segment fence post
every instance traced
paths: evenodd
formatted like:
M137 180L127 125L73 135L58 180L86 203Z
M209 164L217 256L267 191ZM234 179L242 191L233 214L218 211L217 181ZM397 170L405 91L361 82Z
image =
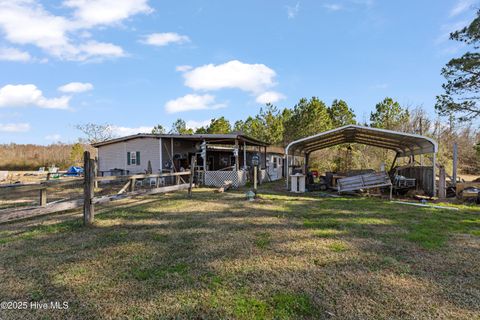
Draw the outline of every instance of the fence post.
M189 185L188 194L190 198L192 194L193 179L195 174L196 159L196 157L195 155L191 157L190 174Z
M129 192L133 192L135 189L136 180L137 179L133 178L131 180L130 178Z
M456 142L455 142L453 146L453 161L452 176L452 180L453 186L456 186L457 182L457 175L458 157L458 146Z
M94 196L94 183L95 181L94 160L90 159L90 152L85 150L84 155L84 225L91 225L94 220L94 205L92 204L92 200Z
M94 164L94 171L96 177L98 174L98 157L95 157ZM98 188L98 181L94 181L94 188Z
M41 206L43 207L47 205L47 191L46 187L42 189L40 189L40 197L39 201L40 205Z
M438 195L440 199L445 199L446 197L446 176L445 167L442 165L439 170L439 186Z

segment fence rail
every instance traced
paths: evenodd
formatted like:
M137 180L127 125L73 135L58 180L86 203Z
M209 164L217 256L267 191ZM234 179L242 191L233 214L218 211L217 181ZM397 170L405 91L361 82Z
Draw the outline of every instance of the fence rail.
M0 223L10 222L11 221L29 218L73 209L83 206L84 200L82 199L74 199L70 200L50 203L45 206L39 206L25 207L13 209L6 209L0 210Z
M74 184L83 183L84 179L82 178L74 178L76 179L62 180L52 180L44 181L37 183L12 184L0 185L0 194L9 194L12 192L24 192L45 189L49 187L69 185L70 184Z
M95 174L95 160L90 158L90 154L87 150L84 154L84 177L66 180L48 180L40 183L24 184L13 184L0 186L0 195L18 193L30 191L39 191L39 206L33 206L17 208L0 209L0 223L33 217L78 208L83 206L84 220L84 224L91 224L94 220L94 205L142 195L151 195L182 190L187 190L190 197L192 189L195 185L193 182L194 170L190 171L156 174L136 174L125 176L109 176L97 177ZM47 189L53 187L61 187L73 184L82 184L83 188L83 198L63 200L47 203ZM98 182L120 182L127 181L117 193L112 195L95 196L95 187ZM153 178L155 183L154 188L143 190L135 190L138 181L147 181ZM175 178L175 185L161 186L160 179L169 177ZM195 160L193 156L191 168L194 168ZM189 176L188 182L182 177Z
M138 180L142 179L167 177L176 176L190 175L190 171L186 171L182 172L167 173L159 174L136 174L132 175L114 176L107 176L95 177L95 179L94 180L99 182L102 181L124 181L134 179Z

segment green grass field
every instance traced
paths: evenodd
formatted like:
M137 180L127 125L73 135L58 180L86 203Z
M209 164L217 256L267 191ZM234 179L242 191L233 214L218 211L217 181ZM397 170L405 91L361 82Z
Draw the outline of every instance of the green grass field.
M297 196L274 191L269 187L258 201L246 202L241 192L215 193L210 189L196 189L192 200L184 193L145 197L134 203L100 209L94 227L83 228L78 212L52 216L0 226L0 301L69 302L68 310L0 310L0 319L226 319L479 319L480 312L480 207L462 207L459 212L406 206L381 200L356 197L327 198L312 194Z

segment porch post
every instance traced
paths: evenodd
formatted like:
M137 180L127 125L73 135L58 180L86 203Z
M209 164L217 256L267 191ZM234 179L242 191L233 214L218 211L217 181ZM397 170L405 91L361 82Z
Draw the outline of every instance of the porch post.
M243 151L243 157L244 157L243 161L243 165L246 170L247 166L247 158L246 147L246 143L244 140Z
M174 154L172 153L174 152L173 145L173 138L171 138L171 152L170 156L172 165L172 167L171 171L173 172L175 171L175 167L173 157Z
M238 139L235 139L235 150L236 150L234 155L235 157L235 171L239 171L239 160L238 162L239 156L239 146Z
M203 163L204 172L208 171L207 170L207 147L206 142L204 139L203 142L205 145L205 149Z
M162 138L159 138L159 170L161 174L163 171L163 151Z
M264 168L266 171L267 167L267 148L268 147L264 146Z

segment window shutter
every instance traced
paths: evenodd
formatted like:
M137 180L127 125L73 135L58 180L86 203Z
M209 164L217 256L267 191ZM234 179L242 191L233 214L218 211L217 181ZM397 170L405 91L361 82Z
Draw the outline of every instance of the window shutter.
M136 164L139 165L140 165L140 153L138 150L136 153Z
M127 165L130 165L131 163L131 156L130 152L127 152Z

